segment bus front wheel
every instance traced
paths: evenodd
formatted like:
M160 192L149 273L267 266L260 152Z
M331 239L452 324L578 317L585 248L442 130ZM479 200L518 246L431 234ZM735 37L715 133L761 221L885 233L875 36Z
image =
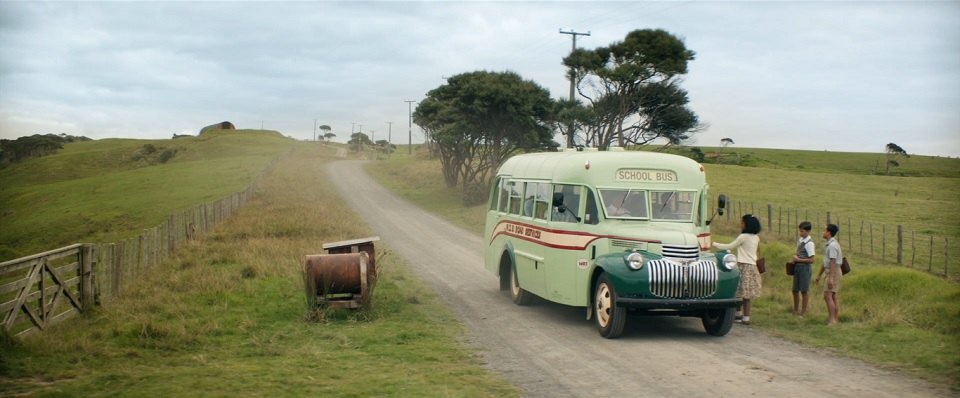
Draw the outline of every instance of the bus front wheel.
M626 319L626 312L624 307L620 306L617 302L617 295L613 286L609 281L605 274L601 274L596 283L594 291L595 292L593 304L596 315L596 322L601 336L605 338L615 338L620 336L623 331Z
M521 306L525 306L531 304L533 299L533 294L520 287L517 277L517 273L515 265L511 264L510 271L510 289L511 297L514 303Z
M720 309L714 309L706 310L702 316L703 325L707 333L713 336L725 336L730 330L734 322L735 308L722 308Z

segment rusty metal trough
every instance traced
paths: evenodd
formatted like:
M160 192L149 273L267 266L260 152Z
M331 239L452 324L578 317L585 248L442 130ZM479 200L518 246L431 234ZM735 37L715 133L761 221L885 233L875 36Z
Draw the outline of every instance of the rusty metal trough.
M365 238L324 244L323 248L327 254L305 256L305 282L308 302L332 308L347 308L354 309L364 307L370 300L377 276L375 260L375 250L373 242L378 241L379 237Z

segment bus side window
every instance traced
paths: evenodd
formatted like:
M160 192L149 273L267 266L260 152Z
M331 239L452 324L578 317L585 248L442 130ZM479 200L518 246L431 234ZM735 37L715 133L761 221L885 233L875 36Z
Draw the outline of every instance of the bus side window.
M523 206L523 211L522 215L528 217L532 217L533 215L536 199L535 201L535 197L537 190L537 183L533 182L526 182L525 185L524 197Z
M596 200L593 190L587 189L587 200L585 212L584 217L584 224L591 224L595 225L599 223L598 209Z
M509 181L509 193L510 197L509 204L509 213L515 215L520 213L522 193L521 189L521 185L514 181Z
M552 214L551 221L578 223L581 219L578 214L580 208L581 186L573 185L558 184L554 186L554 191L552 201Z
M508 207L508 203L510 195L510 189L512 184L509 182L507 178L500 177L497 189L498 190L499 206L497 209L501 212L507 212Z
M550 206L551 190L550 184L542 183L537 184L535 214L535 218L545 220L547 216Z

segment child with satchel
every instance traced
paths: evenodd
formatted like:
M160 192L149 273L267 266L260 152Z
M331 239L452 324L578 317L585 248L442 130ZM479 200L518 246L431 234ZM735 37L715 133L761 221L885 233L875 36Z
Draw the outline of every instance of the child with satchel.
M793 314L802 317L806 316L809 300L808 292L812 275L812 265L815 260L815 245L810 235L812 228L812 224L808 221L803 221L798 226L799 237L795 254L792 258L793 268L792 272L793 278L792 294L793 298Z

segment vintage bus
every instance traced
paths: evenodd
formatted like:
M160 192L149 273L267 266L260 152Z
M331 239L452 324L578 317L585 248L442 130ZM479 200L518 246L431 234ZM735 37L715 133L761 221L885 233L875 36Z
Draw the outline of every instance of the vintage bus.
M711 252L710 218L723 212L725 201L721 194L714 215L708 214L708 187L702 165L685 157L661 153L626 151L567 150L562 152L524 154L510 158L499 168L491 189L485 227L485 267L500 278L500 290L507 290L516 304L527 305L537 296L556 303L587 308L586 319L594 318L602 337L615 338L623 332L627 313L700 317L708 334L722 336L730 330L739 300L735 298L739 277L735 255Z

